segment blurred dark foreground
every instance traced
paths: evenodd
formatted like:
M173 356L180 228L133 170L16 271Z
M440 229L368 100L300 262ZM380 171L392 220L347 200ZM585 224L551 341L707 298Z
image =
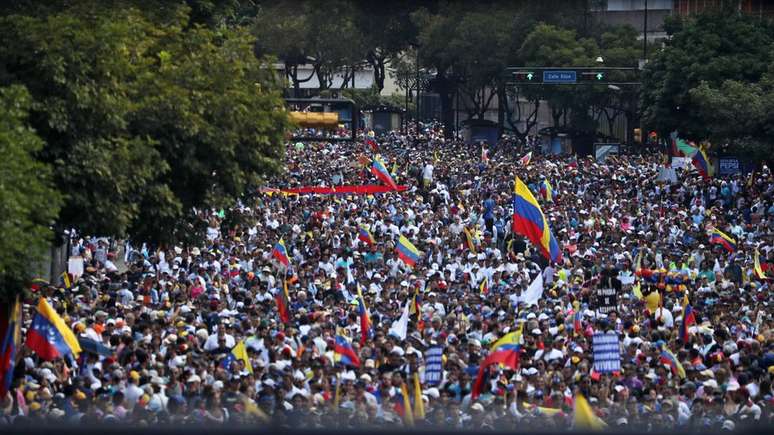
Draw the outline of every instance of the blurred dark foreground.
M124 434L147 435L203 435L207 434L226 435L272 435L276 434L299 435L363 435L364 431L368 431L369 435L379 435L402 434L414 432L430 435L440 435L470 433L486 433L496 435L502 435L518 433L531 434L551 434L570 433L582 435L600 434L600 432L572 431L545 431L537 430L500 432L496 431L426 430L417 429L412 431L390 430L383 430L371 427L366 429L347 429L333 430L319 429L315 430L309 429L300 430L268 426L259 427L255 426L233 426L229 427L200 425L194 426L165 426L159 427L116 425L107 426L103 425L90 426L84 425L64 425L56 426L32 424L28 426L18 425L0 426L0 433L18 435L115 435ZM719 432L747 435L772 435L772 426L761 425L735 429L733 432L726 431ZM602 433L612 434L643 435L668 432L655 432L628 428L624 430L609 428ZM709 435L704 431L688 430L669 432L675 434L696 434Z

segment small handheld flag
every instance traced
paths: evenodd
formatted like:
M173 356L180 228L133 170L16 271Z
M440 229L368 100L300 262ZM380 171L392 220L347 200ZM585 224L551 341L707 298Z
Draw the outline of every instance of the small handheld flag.
M415 372L413 375L414 401L414 417L420 419L425 419L425 414L424 403L422 397L422 391L420 382L419 377L419 373Z
M520 164L523 166L527 166L531 161L532 156L532 152L530 151L519 160Z
M373 175L394 190L398 190L398 188L392 177L386 168L379 156L375 156L372 162L370 170Z
M487 295L489 291L489 287L488 278L484 277L481 282L479 286L479 289L480 295L485 296Z
M691 325L696 323L696 318L692 307L689 303L683 307L683 317L682 322L680 328L680 337L683 343L688 343L689 337L689 328Z
M549 227L548 222L539 205L527 186L516 176L514 188L513 209L513 231L526 237L535 245L539 248L543 255L551 262L560 262L562 259L562 254L558 242L554 237Z
M673 375L677 375L680 379L684 379L686 377L686 373L683 366L679 361L677 357L664 346L661 353L660 357L660 361L665 364L669 366L671 370Z
M252 365L247 354L246 347L243 339L234 346L231 351L227 356L221 363L221 367L223 367L230 370L231 364L237 361L242 361L246 369L249 373L253 373Z
M283 282L283 288L277 291L275 295L275 301L277 305L278 313L281 321L286 324L290 322L290 304L289 300L288 283L286 278Z
M283 239L280 239L275 245L272 251L272 256L283 265L287 268L289 265L289 259L287 251Z
M371 325L370 315L366 306L365 301L362 294L361 287L358 283L357 285L357 294L358 314L360 319L361 335L360 345L364 346L368 338L370 338L373 334L372 330Z
M343 364L358 367L360 366L360 359L350 343L344 336L336 335L334 347L334 352L339 358L339 362Z
M366 226L360 225L358 228L358 239L363 242L369 246L373 246L376 243L374 238Z
M474 254L477 254L476 248L473 235L467 227L463 227L463 231L466 239L466 245L470 252Z
M420 258L421 254L420 252L405 236L401 235L399 238L398 243L396 247L396 251L400 259L406 264L410 267L413 267Z
M712 167L710 162L706 154L702 149L698 149L696 153L692 156L692 162L703 179L707 180L711 177L712 173Z
M757 279L762 280L766 279L766 275L762 269L760 262L759 253L758 249L756 247L754 254L754 273Z
M16 360L16 355L21 343L22 309L22 304L18 295L16 301L8 306L6 312L0 314L0 355L0 397L5 397L11 386Z
M411 409L410 397L408 393L407 387L404 382L401 386L401 395L400 400L402 400L402 404L404 423L409 427L414 427L414 418L412 408Z
M734 252L736 248L736 240L716 228L714 228L710 233L710 243L715 244L719 244L725 248L729 252Z
M574 416L573 420L575 429L600 430L604 429L607 424L594 414L592 409L586 398L582 394L578 393L574 399Z
M543 180L540 185L540 193L543 199L547 202L553 202L553 190L551 185L549 181L547 180Z

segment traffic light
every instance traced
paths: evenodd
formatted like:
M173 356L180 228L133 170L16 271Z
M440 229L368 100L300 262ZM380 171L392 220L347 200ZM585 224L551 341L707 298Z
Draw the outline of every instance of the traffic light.
M538 82L538 75L533 71L517 71L513 73L514 77L517 82Z
M605 71L593 70L588 71L584 71L580 73L580 78L581 76L583 81L589 84L605 82L607 79L607 75Z
M642 143L641 129L640 128L636 128L633 130L633 134L634 142L637 143Z

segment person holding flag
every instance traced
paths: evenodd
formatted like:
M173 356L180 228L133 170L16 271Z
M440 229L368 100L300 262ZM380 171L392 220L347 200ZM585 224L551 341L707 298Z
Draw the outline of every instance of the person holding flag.
M358 240L359 240L369 246L373 246L376 242L373 236L369 230L365 225L360 225L358 228Z
M736 240L726 234L717 228L715 228L710 231L710 238L709 240L711 244L719 244L725 248L727 252L733 253L736 249Z
M10 388L14 370L15 369L17 353L21 345L22 307L22 303L18 295L13 304L9 304L0 318L0 397L5 397Z
M290 263L288 252L284 242L281 238L275 245L272 251L272 256L281 264L286 268L289 267Z
M45 299L41 297L38 301L37 309L27 333L25 344L29 349L33 350L39 358L49 361L70 356L76 359L81 351L78 339L70 328Z
M357 287L357 295L358 315L360 319L361 338L360 343L361 346L365 346L368 339L373 336L373 332L369 313L362 293L360 284L358 282Z
M562 258L562 253L559 245L553 235L546 219L538 203L526 185L516 176L514 187L513 210L513 231L526 237L538 248L547 260L554 263L561 262Z
M400 234L398 242L396 246L396 251L399 258L408 266L412 268L416 265L417 261L420 259L421 255L420 251L404 236Z
M232 367L238 362L242 363L247 373L252 374L253 372L253 368L246 349L244 340L241 340L236 344L222 361L220 366L232 372Z
M398 190L397 184L394 181L388 170L386 168L381 158L378 155L373 158L370 169L371 172L375 177L394 190Z

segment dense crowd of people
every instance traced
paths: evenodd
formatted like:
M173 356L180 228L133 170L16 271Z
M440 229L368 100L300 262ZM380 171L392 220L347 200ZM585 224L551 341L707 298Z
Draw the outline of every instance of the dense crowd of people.
M566 155L543 155L540 150L509 141L482 147L444 138L439 126L431 124L405 135L395 132L375 139L376 151L404 191L370 195L299 195L270 190L243 199L233 210L209 212L206 242L197 246L127 247L111 239L74 239L74 250L84 258L84 273L70 289L53 283L27 295L25 329L33 315L37 296L44 296L78 336L96 344L76 357L44 361L28 349L22 350L9 393L1 400L0 421L11 425L34 421L83 423L172 424L225 424L252 423L311 428L387 426L431 426L466 429L571 428L575 399L582 393L596 415L610 427L734 429L747 424L771 424L773 412L774 346L771 278L759 276L754 267L756 250L763 273L774 277L774 177L765 165L751 173L705 179L690 167L675 169L676 183L662 180L663 155L612 155L604 161ZM379 184L368 168L375 150L361 143L289 142L284 173L266 182L271 188ZM514 182L516 175L533 191L561 248L561 260L550 263L533 243L511 230ZM518 366L494 365L485 370L481 395L471 394L480 366L500 337L519 330ZM612 372L594 370L593 334L614 331L620 339L620 369ZM422 254L413 268L400 259L395 249L401 234ZM429 349L442 348L440 379L428 376ZM544 291L534 304L521 298L540 274ZM715 227L735 240L732 247L712 242L708 233ZM279 239L284 242L290 266L284 267L272 253ZM614 289L614 306L602 310L598 289ZM695 320L681 333L687 303ZM368 309L370 330L363 334L362 308ZM286 320L278 303L287 284ZM358 236L365 227L374 240L372 244ZM663 361L664 349L676 358L675 364ZM408 311L407 327L401 331L401 318ZM532 150L531 162L521 158Z

